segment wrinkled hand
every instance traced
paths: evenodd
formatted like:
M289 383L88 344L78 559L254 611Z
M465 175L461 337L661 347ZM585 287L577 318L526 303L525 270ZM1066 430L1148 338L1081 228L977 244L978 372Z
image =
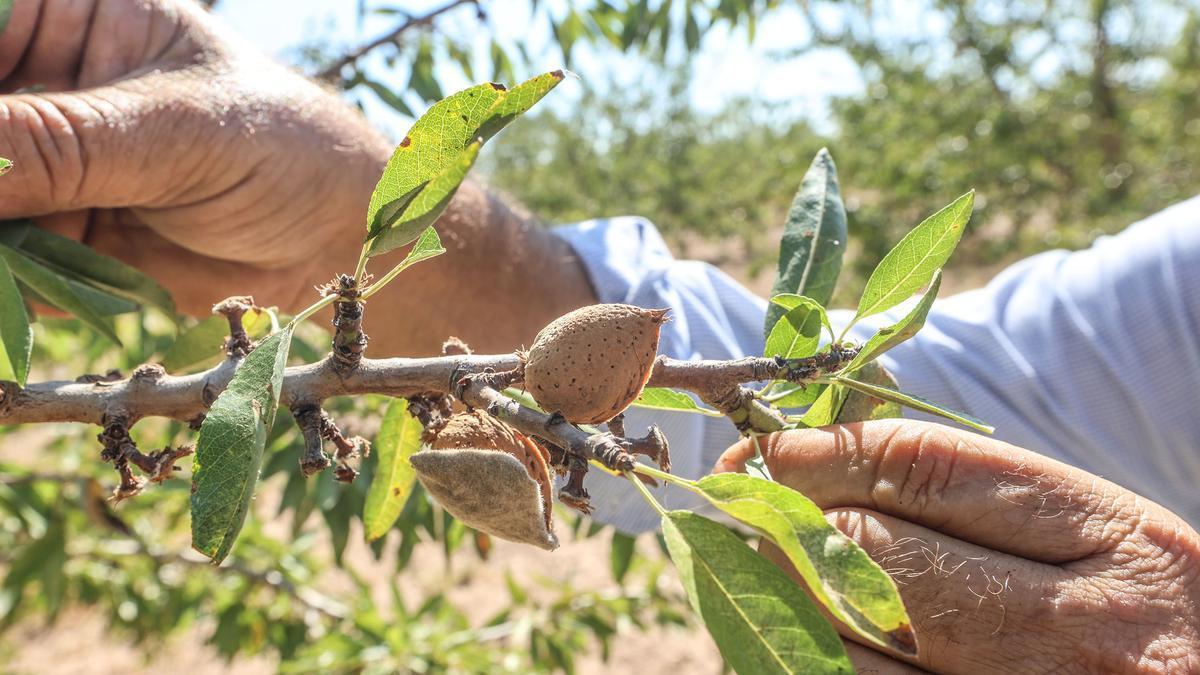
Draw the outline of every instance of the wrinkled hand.
M333 270L352 265L358 246L346 230L361 227L369 194L389 153L387 144L357 113L314 84L276 64L224 32L200 7L185 0L96 0L73 2L25 0L15 3L10 25L0 38L0 155L15 160L15 169L0 182L0 219L33 216L36 224L79 239L141 268L167 285L182 310L202 315L216 299L253 289L261 302L292 307L313 297L311 286Z
M1054 672L1200 672L1200 535L1178 517L1152 502L1103 479L1029 451L971 433L928 423L891 420L777 434L764 440L764 456L775 479L802 492L826 510L827 518L871 554L896 579L919 641L918 667L949 673ZM848 643L857 666L872 672L899 672L908 667L866 648ZM727 450L715 471L741 471L754 449L745 441ZM764 547L763 552L778 564L791 569L782 553ZM1138 461L1136 448L1130 448L1130 461Z

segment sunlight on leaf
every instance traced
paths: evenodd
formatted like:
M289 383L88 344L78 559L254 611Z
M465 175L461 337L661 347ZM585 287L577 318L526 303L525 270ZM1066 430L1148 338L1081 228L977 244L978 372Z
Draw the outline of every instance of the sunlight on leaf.
M679 573L691 605L701 618L725 660L736 672L744 675L854 672L840 638L802 589L782 571L748 546L725 526L698 515L683 511L671 511L662 516L662 529L670 555Z
M872 273L866 285L858 306L855 321L887 310L905 300L916 291L930 282L935 271L943 266L955 249L971 216L974 200L974 190L961 196L952 203L929 217L911 231L885 256Z
M373 480L368 489L362 517L366 539L373 541L384 536L399 516L412 491L416 478L416 473L409 461L410 457L421 448L422 427L419 421L407 412L408 402L404 399L392 399L383 416L380 428L372 445L373 455L378 458Z
M949 419L982 432L990 434L994 432L994 427L968 414L948 409L921 397L885 387L840 376L833 379L840 384L877 398L894 402L913 409Z
M245 358L227 387L218 397L206 415L199 434L193 466L191 505L192 547L218 564L228 555L244 524L255 491L267 436L274 422L292 335L291 324L282 330L266 338Z
M890 349L914 336L924 325L928 313L937 297L943 275L940 269L934 272L933 278L918 304L904 317L895 324L881 329L864 344L853 360L843 368L843 373L851 373L877 358Z
M643 388L642 394L630 405L635 407L651 409L685 411L715 417L724 417L721 413L701 406L690 396L685 393L666 388L652 387Z
M727 473L703 477L696 484L706 498L720 510L753 528L778 546L787 556L818 600L836 617L868 640L880 645L913 653L915 641L907 614L893 580L865 551L826 520L820 507L802 494L783 485L744 474Z

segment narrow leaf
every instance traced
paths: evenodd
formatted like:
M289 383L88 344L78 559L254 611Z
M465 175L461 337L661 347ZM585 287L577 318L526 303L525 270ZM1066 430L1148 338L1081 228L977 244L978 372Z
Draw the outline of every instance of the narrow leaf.
M115 343L121 345L120 341L110 325L106 322L72 290L66 279L51 269L27 257L14 249L0 245L0 258L4 259L15 278L32 289L49 304L76 317Z
M22 252L82 282L98 286L103 290L161 310L171 318L175 318L175 307L170 295L163 287L139 270L116 259L99 253L89 246L65 237L60 236L40 228L31 228L19 246Z
M965 413L959 412L944 408L937 404L915 395L899 391L886 387L839 376L834 380L845 386L883 400L890 401L924 412L946 418L985 433L991 434L995 429L981 420Z
M881 419L901 418L903 414L902 406L892 401L888 401L857 391L850 391L847 396L836 419L838 424ZM857 381L898 389L899 385L890 372L875 360L864 365L853 375Z
M935 271L943 266L955 249L970 218L973 206L974 190L958 198L952 203L926 219L903 238L884 258L874 270L866 285L858 306L855 320L885 311L906 299L917 290L930 282Z
M824 307L814 299L801 295L790 293L777 294L770 299L771 304L777 305L785 310L791 310L802 305L807 305L819 313L822 324L829 332L832 338L833 330L826 311Z
M678 570L692 607L702 619L724 658L734 671L743 675L813 673L850 673L854 671L839 637L830 624L822 617L812 600L784 572L751 549L726 527L708 519L685 511L672 511L663 515L662 528L671 558Z
M698 405L694 399L685 393L666 388L652 387L643 388L642 394L630 405L637 407L651 409L685 411L715 417L724 417L721 413Z
M743 474L728 473L707 476L697 481L696 486L714 506L752 528L775 543L787 556L816 598L833 615L860 635L874 643L911 654L915 653L915 641L909 619L893 580L862 548L826 521L821 508L799 492L777 483Z
M404 399L392 399L384 415L373 448L378 461L373 480L368 489L364 507L363 518L365 533L368 540L375 540L384 536L397 520L415 484L415 471L409 461L410 456L421 449L421 423L407 412L408 402Z
M560 83L564 78L566 73L561 69L536 76L514 87L492 105L484 122L480 127L477 135L486 142L516 118L527 111Z
M31 221L27 220L5 220L0 222L0 245L7 246L13 248L18 248L33 227Z
M476 160L482 144L479 140L466 146L455 161L444 166L443 170L422 187L402 214L371 240L370 256L376 256L412 242L442 214Z
M937 270L920 301L908 314L895 324L881 329L864 344L855 358L843 368L843 372L848 373L854 372L866 364L873 361L890 349L914 336L924 325L928 313L937 297L942 277L941 270Z
M12 162L5 158L0 157L0 175L7 173L12 167ZM0 13L4 13L6 9L11 11L11 0L0 0ZM0 21L7 22L7 16L0 20ZM0 26L0 30L4 29Z
M97 287L82 283L70 277L64 277L69 287L82 302L93 309L98 316L109 317L137 311L139 305L135 302Z
M833 294L847 242L847 226L845 210L840 195L835 164L827 149L821 149L814 158L802 181L788 214L781 243L777 279L772 289L771 296L783 293L793 293L809 297L822 305L827 305ZM784 313L783 308L773 305L768 307L763 332L769 332Z
M0 258L0 380L15 382L24 387L28 373L33 337L23 299L6 262Z
M266 441L275 417L292 335L292 326L288 325L282 330L266 338L245 358L227 387L210 408L201 427L194 461L191 506L193 547L217 565L228 555L245 521L254 493Z

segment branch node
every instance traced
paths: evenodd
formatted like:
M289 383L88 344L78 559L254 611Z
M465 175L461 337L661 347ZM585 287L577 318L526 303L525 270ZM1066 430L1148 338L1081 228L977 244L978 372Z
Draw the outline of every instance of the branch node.
M585 514L591 514L593 510L590 504L590 496L583 483L588 470L587 462L580 458L572 456L569 460L569 471L568 482L559 490L559 500L566 505Z
M97 384L110 383L120 381L123 377L119 370L111 369L104 374L84 374L75 379L75 383L86 384Z
M306 478L327 469L331 463L323 448L324 439L322 419L324 414L319 406L307 404L292 407L291 412L297 424L301 430L304 442L304 453L300 461L301 472Z
M156 382L167 374L164 367L155 363L147 363L139 366L134 370L131 376L131 380L142 382Z
M214 305L212 309L213 314L224 316L229 323L229 336L225 339L224 350L229 358L234 359L241 358L247 355L252 349L252 343L245 330L242 319L245 313L257 308L252 296L232 296Z
M334 294L339 297L334 303L334 317L332 322L335 328L335 332L332 342L332 357L334 370L344 376L350 373L360 364L369 339L362 329L364 305L361 301L358 281L353 276L342 274L321 289L324 295Z

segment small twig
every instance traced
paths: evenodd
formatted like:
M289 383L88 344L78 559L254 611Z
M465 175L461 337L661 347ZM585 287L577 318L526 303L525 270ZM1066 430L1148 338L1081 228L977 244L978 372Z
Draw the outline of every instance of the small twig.
M406 32L414 28L430 25L437 17L462 5L475 5L478 9L478 0L454 0L449 3L420 16L411 17L390 31L354 49L335 60L320 70L314 77L318 79L330 81L339 78L344 68L355 63L375 49L386 44L397 44L400 37Z

